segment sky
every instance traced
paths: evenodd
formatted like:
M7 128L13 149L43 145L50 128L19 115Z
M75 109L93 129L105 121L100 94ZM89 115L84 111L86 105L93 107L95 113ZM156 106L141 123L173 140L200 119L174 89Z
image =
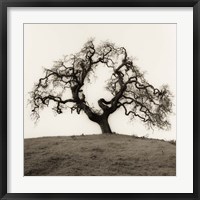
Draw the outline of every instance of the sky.
M118 46L122 46L126 48L129 56L134 57L134 64L138 66L141 71L145 72L145 77L148 82L158 88L167 83L173 95L173 113L170 117L170 121L172 126L169 131L165 131L156 129L152 130L148 130L141 121L137 119L130 121L129 117L125 116L123 110L118 110L109 117L109 121L112 131L121 134L133 135L170 140L176 140L176 24L24 24L24 137L28 138L50 136L62 136L88 134L101 134L100 127L95 123L89 120L85 114L78 115L66 110L62 115L55 115L50 108L46 108L41 112L39 120L36 125L30 116L31 112L30 104L28 106L29 93L40 78L44 76L43 68L51 68L54 61L62 59L64 55L67 55L79 52L83 46L90 38L94 38L94 45L97 46L103 41L109 41L114 43ZM99 68L96 72L96 79L93 79L92 84L86 86L87 94L91 102L95 105L98 99L107 95L105 88L105 82L109 79L109 74L103 68Z

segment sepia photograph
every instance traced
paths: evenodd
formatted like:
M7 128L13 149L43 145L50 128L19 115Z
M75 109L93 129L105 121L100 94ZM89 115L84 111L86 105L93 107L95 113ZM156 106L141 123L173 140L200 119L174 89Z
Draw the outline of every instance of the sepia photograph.
M52 24L25 24L23 28L24 56L24 153L24 176L176 176L176 119L177 51L176 24Z

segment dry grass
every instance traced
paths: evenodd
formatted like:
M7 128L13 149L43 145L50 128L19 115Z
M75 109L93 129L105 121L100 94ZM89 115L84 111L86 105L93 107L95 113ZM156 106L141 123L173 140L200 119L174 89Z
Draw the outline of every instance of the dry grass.
M25 164L24 168L25 176L176 176L176 146L168 142L158 140L139 138L131 136L119 135L115 135L97 135L58 137L48 137L32 139L25 139Z

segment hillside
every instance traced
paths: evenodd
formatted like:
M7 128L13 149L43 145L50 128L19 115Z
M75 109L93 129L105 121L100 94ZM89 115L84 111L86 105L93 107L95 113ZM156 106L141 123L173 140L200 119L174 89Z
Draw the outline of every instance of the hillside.
M176 147L175 145L165 141L151 139L139 138L131 136L119 135L98 135L55 137L47 137L31 139L25 139L24 142L25 147L24 150L24 175L27 176L176 176Z

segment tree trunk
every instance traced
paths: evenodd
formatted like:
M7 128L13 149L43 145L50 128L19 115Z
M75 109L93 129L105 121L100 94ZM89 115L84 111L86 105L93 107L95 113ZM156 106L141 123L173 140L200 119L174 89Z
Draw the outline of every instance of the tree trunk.
M101 119L101 121L97 122L100 126L102 133L103 134L112 134L112 132L110 126L108 122L108 118L105 118Z

